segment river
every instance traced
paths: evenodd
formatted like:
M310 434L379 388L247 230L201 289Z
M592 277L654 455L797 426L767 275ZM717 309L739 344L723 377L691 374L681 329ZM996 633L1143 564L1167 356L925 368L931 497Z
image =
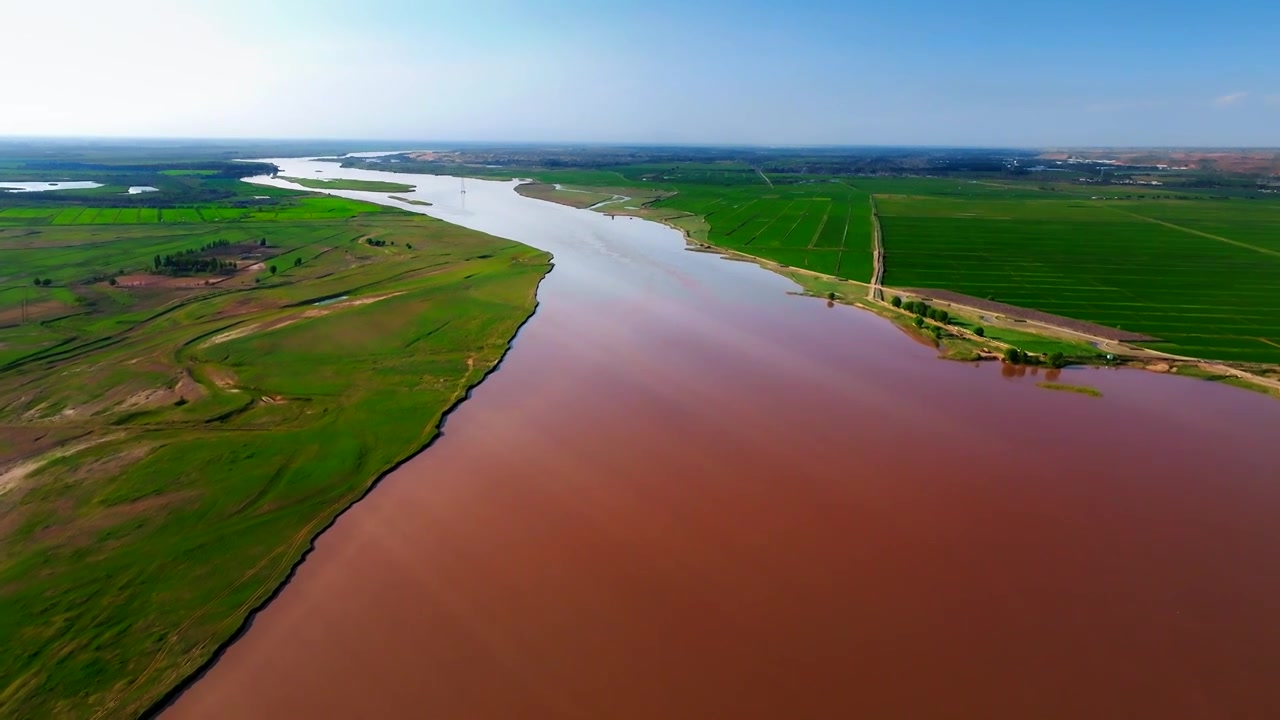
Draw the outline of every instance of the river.
M335 717L538 718L910 718L1278 717L1280 707L1280 401L1232 387L1139 371L1067 369L1061 380L1101 389L1102 398L1038 389L1043 376L1003 373L1001 365L948 363L874 314L793 294L793 283L752 265L685 250L679 233L654 223L606 216L518 196L512 184L459 179L339 169L334 163L284 159L281 175L411 182L430 207L402 205L379 193L333 191L337 195L385 202L552 251L556 265L539 290L540 306L502 365L447 422L441 441L397 470L325 533L291 582L216 663L162 714L166 719Z

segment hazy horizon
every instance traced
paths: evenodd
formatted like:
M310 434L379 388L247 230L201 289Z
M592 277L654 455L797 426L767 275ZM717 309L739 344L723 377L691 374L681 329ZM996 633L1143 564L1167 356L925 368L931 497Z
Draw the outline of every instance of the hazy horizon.
M1269 35L1280 23L1280 7L1228 1L1210 9L1182 0L1117 4L1089 0L1052 8L1014 6L979 0L959 10L939 0L914 0L889 7L865 3L807 2L788 7L758 2L681 4L659 1L623 10L597 3L557 2L533 7L505 0L464 4L386 0L353 6L340 0L288 0L260 5L244 0L197 0L179 5L148 0L110 4L73 0L55 5L10 4L0 8L0 25L14 29L5 50L24 67L6 78L0 136L25 138L404 142L418 144L702 145L772 147L1141 148L1270 148L1280 143L1280 49Z

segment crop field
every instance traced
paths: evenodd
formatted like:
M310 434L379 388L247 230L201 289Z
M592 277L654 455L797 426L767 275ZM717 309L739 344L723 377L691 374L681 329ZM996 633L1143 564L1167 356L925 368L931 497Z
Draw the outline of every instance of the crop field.
M0 648L0 717L137 717L166 690L199 666L282 579L318 530L367 489L374 478L434 438L443 413L498 361L519 324L532 312L537 283L549 268L546 253L421 216L335 198L294 194L273 207L214 221L120 223L121 208L74 208L112 221L106 224L53 224L50 215L9 207L0 224L0 383ZM242 271L216 284L144 273L155 255L199 248L217 239L252 248L279 270ZM105 279L124 272L143 281L113 286ZM187 207L199 217L238 207ZM19 308L53 314L22 322ZM51 286L36 286L33 277L51 278Z
M674 195L654 203L653 207L675 209L703 217L709 225L707 240L710 244L767 259L789 266L865 282L870 279L872 262L870 201L868 193L841 182L827 181L769 186L760 179L760 184L741 187L681 184Z
M0 207L0 228L16 226L151 224L158 223L175 224L292 219L316 219L348 217L368 211L368 206L355 201L338 198L304 198L293 204L283 205L265 202L259 206L223 206L212 204L177 207L134 207L130 208L79 206Z
M1266 201L1163 199L1095 200L1084 197L1050 197L1040 196L959 198L936 195L877 194L886 248L886 285L902 287L941 288L1154 336L1163 340L1151 347L1182 355L1249 362L1280 363L1280 243L1280 203Z

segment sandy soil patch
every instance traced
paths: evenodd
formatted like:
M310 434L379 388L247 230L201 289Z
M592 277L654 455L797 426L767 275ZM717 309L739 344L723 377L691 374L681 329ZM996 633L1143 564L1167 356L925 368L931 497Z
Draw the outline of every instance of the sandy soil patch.
M105 435L100 437L83 440L65 445L33 458L18 462L0 471L0 496L22 485L34 473L51 461L66 457L98 444L115 439L119 435Z
M313 308L304 312L301 318L310 318L319 317L341 309L370 304L403 294L403 291L379 295L363 296L328 305Z
M28 303L26 307L26 318L28 322L55 317L66 313L73 308L62 302L50 300L41 302ZM0 311L0 325L19 324L23 318L23 310L20 306Z
M238 391L236 386L238 379L234 372L224 367L213 365L204 366L204 372L212 383L222 389L233 391Z

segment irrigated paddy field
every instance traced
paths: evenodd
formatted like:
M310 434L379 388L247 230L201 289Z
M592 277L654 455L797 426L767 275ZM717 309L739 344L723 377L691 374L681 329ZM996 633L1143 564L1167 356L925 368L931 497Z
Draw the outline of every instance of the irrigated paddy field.
M248 194L271 199L252 208L207 203L189 207L6 207L0 217L0 495L0 717L134 717L202 662L283 579L320 528L367 489L375 478L434 438L443 414L494 366L533 307L535 287L548 268L546 253L425 217L351 201L244 185ZM220 260L241 266L231 274L177 275L156 273L156 259L212 245Z

